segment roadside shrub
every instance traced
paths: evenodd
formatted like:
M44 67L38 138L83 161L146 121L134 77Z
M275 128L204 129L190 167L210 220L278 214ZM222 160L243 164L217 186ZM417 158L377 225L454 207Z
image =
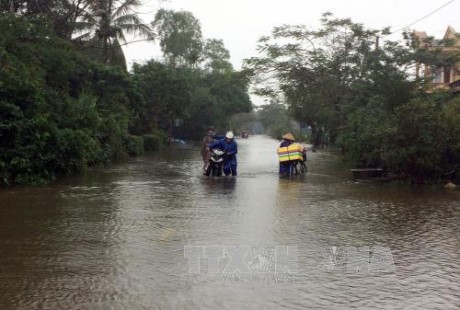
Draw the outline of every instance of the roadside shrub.
M97 141L86 132L79 129L75 129L66 128L59 131L59 144L57 148L56 158L54 170L63 174L69 174L69 173L82 170L98 162L98 159L96 155L99 147Z
M445 178L450 171L459 169L459 156L460 132L459 127L460 125L459 110L455 111L455 105L458 109L458 100L451 102L438 102L426 99L417 99L409 102L396 109L395 127L397 128L397 133L392 142L393 151L389 154L391 158L400 168L405 173L412 177L414 181L424 183L433 181L437 182Z
M129 154L141 154L143 139L139 137L129 136L129 126L139 125L130 121L135 113L136 101L141 98L133 82L122 69L95 63L81 54L72 44L54 36L47 28L46 23L13 16L0 14L0 82L0 185L27 184L38 184L53 180L56 176L79 171L91 166L102 164Z
M143 137L132 135L128 135L125 139L126 149L128 154L132 156L137 156L143 154L144 150L144 141Z
M392 142L397 130L390 115L385 112L383 103L377 98L373 98L363 107L357 109L348 115L348 124L344 131L339 134L337 142L345 152L346 159L350 162L352 166L361 168L370 167L381 167L392 168L393 163L388 160L388 152L391 152L393 148Z
M143 135L144 147L145 151L154 151L159 149L166 144L167 138L166 134L161 131L157 130L149 134L147 134Z
M339 135L338 142L345 152L346 157L353 167L379 167L399 171L409 177L413 182L420 183L439 182L443 180L457 178L460 168L460 99L448 100L437 100L433 97L415 99L400 105L391 114L385 111L375 102L353 112L348 116L348 127Z

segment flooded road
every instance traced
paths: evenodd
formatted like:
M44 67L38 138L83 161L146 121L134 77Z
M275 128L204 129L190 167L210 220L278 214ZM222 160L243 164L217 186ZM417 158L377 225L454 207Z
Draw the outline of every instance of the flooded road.
M202 165L198 148L181 148L130 160L126 163L94 171L44 187L0 190L0 309L460 309L460 191L445 191L439 187L424 187L395 184L359 184L352 182L349 174L336 155L325 152L309 153L308 176L281 180L277 174L276 141L261 136L239 141L238 178L207 178L199 174Z

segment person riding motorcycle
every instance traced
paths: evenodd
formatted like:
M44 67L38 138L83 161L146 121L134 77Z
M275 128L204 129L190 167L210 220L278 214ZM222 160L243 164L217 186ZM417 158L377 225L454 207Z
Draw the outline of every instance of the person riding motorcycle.
M219 149L225 152L223 167L224 174L227 176L231 173L233 177L237 175L237 160L236 156L237 152L237 144L234 140L234 135L232 131L226 132L225 138L214 143L209 146L210 149Z

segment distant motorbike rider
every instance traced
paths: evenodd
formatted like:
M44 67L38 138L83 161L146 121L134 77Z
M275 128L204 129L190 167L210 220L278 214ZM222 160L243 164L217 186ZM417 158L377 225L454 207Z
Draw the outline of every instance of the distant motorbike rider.
M219 149L225 152L223 167L224 174L227 176L231 173L233 177L237 175L237 160L236 156L237 152L237 144L234 140L234 135L232 131L226 132L225 138L214 143L209 146L210 149Z

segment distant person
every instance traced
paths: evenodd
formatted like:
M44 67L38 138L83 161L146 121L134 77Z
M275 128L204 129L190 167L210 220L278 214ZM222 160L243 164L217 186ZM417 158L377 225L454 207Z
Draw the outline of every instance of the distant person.
M285 161L281 162L280 160L279 167L279 174L284 175L291 175L293 172L293 162L291 161ZM280 148L287 147L294 143L295 139L295 138L292 133L289 132L282 136L283 140L280 145Z
M214 138L215 134L214 127L212 126L208 126L206 136L203 138L201 148L201 154L203 161L203 172L205 173L209 164L209 159L210 155L209 150L209 146L215 142Z
M214 143L210 145L209 149L219 149L225 152L225 155L223 165L223 172L227 177L231 172L232 176L237 176L237 160L236 156L237 152L237 144L234 140L234 135L232 131L226 132L225 138Z
M449 189L453 189L457 186L449 180L448 183L447 182L444 186L444 188Z

